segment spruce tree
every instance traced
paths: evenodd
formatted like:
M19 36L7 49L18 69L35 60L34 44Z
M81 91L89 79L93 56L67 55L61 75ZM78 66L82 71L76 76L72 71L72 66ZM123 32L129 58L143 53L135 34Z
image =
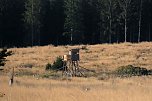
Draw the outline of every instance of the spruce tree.
M27 31L29 33L28 38L29 39L31 39L31 46L38 44L40 45L40 36L41 20L41 0L26 0L25 3L25 11L23 15L24 15L24 23L26 24L24 24Z
M124 37L125 41L126 42L127 42L127 38L128 28L127 24L128 26L128 22L130 18L131 11L133 4L132 6L133 1L131 0L118 0L119 4L119 5L121 8L122 9L121 16L124 21L124 31L125 39Z
M84 31L85 43L94 44L98 42L99 42L100 38L99 40L99 24L98 24L100 20L98 19L100 18L99 9L100 8L99 1L97 0L82 0L82 11L83 19Z
M100 18L102 22L103 23L99 23L102 24L104 32L103 32L107 38L106 38L109 43L113 42L112 41L112 36L115 32L114 33L114 29L116 25L116 20L117 20L119 15L115 14L117 13L116 8L117 10L117 4L116 0L100 0L100 2L99 2L101 5L100 11L101 9L100 14Z
M82 21L83 17L82 19L81 6L81 0L64 0L64 7L65 17L64 30L65 30L64 34L68 35L70 40L69 39L69 43L73 44L74 43L78 43L83 40L80 38L82 38L83 30L82 31L83 27Z

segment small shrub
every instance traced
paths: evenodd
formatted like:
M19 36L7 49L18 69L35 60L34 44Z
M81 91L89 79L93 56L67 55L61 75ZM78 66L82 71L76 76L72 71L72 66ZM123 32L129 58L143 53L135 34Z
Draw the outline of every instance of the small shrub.
M48 63L45 68L45 70L51 70L52 65L49 63Z
M57 57L53 64L52 65L49 63L47 64L45 70L62 70L63 64L63 62L61 57Z
M57 57L56 60L55 62L54 60L54 64L53 62L51 69L56 70L60 69L61 70L62 70L63 64L62 58L61 57Z
M6 61L6 57L12 55L13 54L12 51L8 51L5 47L4 49L0 51L0 66L4 66Z
M148 72L148 75L152 75L152 69L151 68Z
M135 67L131 65L126 65L128 66L122 66L115 70L114 73L119 76L124 77L138 76L144 75L148 75L149 73L147 72L149 72L146 68L136 67Z
M84 50L88 50L87 46L85 45L86 46L82 46L81 49Z

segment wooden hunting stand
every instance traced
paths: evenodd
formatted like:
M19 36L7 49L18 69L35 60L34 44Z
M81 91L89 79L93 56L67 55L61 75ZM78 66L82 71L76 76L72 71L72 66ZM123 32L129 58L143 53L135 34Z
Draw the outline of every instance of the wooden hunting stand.
M70 50L68 55L64 55L63 58L63 75L72 76L74 77L79 76L85 76L80 72L79 65L79 59L80 61L79 53L79 49L72 49Z

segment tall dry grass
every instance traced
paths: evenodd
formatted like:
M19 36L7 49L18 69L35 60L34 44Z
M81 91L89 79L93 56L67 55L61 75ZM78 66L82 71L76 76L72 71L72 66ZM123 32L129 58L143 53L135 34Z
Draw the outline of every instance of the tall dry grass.
M120 66L129 65L133 65L143 67L148 69L152 69L152 43L144 42L143 43L135 44L128 43L114 44L91 45L86 45L86 49L80 50L80 65L87 68L93 68L99 70L107 70L105 69L111 70L116 68ZM8 60L6 63L5 67L7 68L16 67L16 68L24 66L32 66L34 71L42 71L45 69L45 65L48 63L53 63L58 56L63 56L63 55L68 53L68 51L72 48L80 48L84 45L74 46L61 46L55 47L50 45L48 46L39 47L19 48L13 48L9 50L12 50L14 53L15 54L7 58Z
M100 81L99 81L94 78L85 79L83 78L74 78L70 81L55 80L41 79L37 80L33 78L25 77L21 77L15 78L15 82L13 86L8 86L7 81L7 77L3 76L1 76L0 81L0 92L6 93L4 97L0 97L0 101L151 101L152 99L152 77L137 77L125 79L119 79L117 78L108 80Z
M8 77L0 74L0 93L6 94L2 97L0 97L0 101L152 101L152 76L135 77L122 79L118 78L113 78L106 80L98 80L95 78L73 78L70 80L60 80L38 79L32 78L31 76L27 77L24 76L20 77L15 77L14 86L8 86ZM144 42L145 43L135 44L128 43L114 44L92 45L86 45L86 49L80 50L80 65L87 68L91 68L95 69L99 71L116 69L117 67L127 65L133 65L143 67L148 69L152 69L152 43L148 43ZM80 48L84 45L78 46L61 46L57 47L51 46L36 47L22 48L14 48L10 49L15 53L6 59L8 59L4 68L9 71L10 68L15 67L15 70L20 70L25 66L32 66L32 69L25 69L23 70L31 71L37 73L43 73L45 69L45 65L48 63L53 63L57 56L61 56L68 53L71 48Z

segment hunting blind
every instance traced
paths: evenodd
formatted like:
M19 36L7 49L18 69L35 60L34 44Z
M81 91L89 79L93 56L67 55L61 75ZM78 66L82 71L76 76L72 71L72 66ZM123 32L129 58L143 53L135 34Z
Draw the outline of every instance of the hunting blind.
M63 56L63 75L74 76L79 76L84 75L80 72L79 68L79 64L80 58L79 53L79 49L71 49L69 52L69 54Z

